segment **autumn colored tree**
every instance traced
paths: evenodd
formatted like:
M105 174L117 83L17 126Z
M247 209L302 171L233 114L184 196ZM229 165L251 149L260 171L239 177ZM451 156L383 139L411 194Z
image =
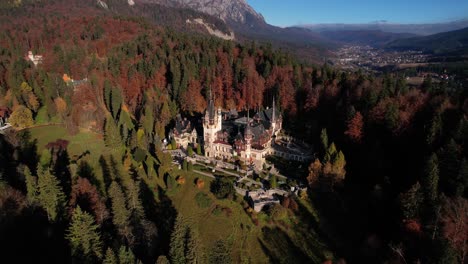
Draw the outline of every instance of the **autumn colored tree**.
M62 119L62 121L65 117L67 110L67 105L66 101L62 98L60 97L58 97L54 99L55 107L58 113Z
M69 204L73 207L78 204L79 204L80 200L83 200L84 205L89 205L90 209L94 215L95 219L98 224L101 224L104 220L108 218L109 213L105 205L104 200L100 197L98 192L95 186L91 185L88 179L79 177L73 186Z
M33 121L32 114L31 110L21 105L14 109L14 110L9 119L9 123L14 127L16 127L20 129L29 127L33 125Z
M317 184L322 173L322 164L319 159L315 159L315 161L310 164L309 169L309 175L307 176L307 180L309 184L309 186L313 187L314 186Z
M461 197L451 199L446 199L444 203L442 215L443 231L443 235L450 243L454 249L456 249L460 263L465 263L466 257L468 250L468 223L467 219L468 213L468 201Z
M363 117L360 112L356 112L355 116L350 120L348 121L347 130L345 131L345 135L346 135L352 140L355 142L360 142L362 138L363 134L363 125L364 125L363 121Z

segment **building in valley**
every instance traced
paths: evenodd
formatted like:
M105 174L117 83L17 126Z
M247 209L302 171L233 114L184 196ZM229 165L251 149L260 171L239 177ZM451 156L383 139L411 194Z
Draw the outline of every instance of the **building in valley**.
M253 165L257 168L261 169L265 161L266 156L272 154L272 146L274 143L274 138L280 133L282 126L282 118L280 113L276 107L274 100L271 108L260 111L251 118L249 114L245 117L237 118L232 116L232 111L223 113L221 109L215 107L213 99L210 99L203 120L203 135L205 156L210 158L228 161L239 160L248 165Z

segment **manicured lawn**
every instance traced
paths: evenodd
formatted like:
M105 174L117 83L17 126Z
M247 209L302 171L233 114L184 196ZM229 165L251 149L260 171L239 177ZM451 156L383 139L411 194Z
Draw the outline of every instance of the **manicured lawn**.
M81 131L75 135L70 135L64 127L59 125L49 125L45 126L40 126L28 129L31 135L31 138L37 140L37 146L38 154L41 154L47 144L58 139L68 140L69 142L67 149L69 156L71 162L78 159L80 157L85 157L82 159L89 163L97 179L102 183L104 182L101 167L99 160L102 155L107 158L112 155L117 158L119 154L117 150L111 149L105 146L102 135L86 131Z
M69 135L65 128L63 126L55 125L51 125L49 126L41 126L32 128L28 130L30 132L33 139L37 139L38 152L41 153L45 146L50 142L56 141L58 139L64 139L70 141L69 145L67 149L71 158L78 156L82 154L88 150L92 156L98 157L105 152L111 150L105 147L102 135L90 132L86 132L82 131L75 135Z
M240 203L236 201L222 200L218 200L209 190L210 183L213 179L197 175L185 173L186 183L178 187L178 190L169 195L177 210L194 227L198 226L198 228L203 245L206 253L215 241L221 239L227 242L231 246L234 263L238 263L246 261L253 263L268 263L268 258L262 250L258 239L261 234L261 229L253 224L250 218L244 211ZM213 205L209 208L200 208L197 204L195 197L198 192L205 192L213 201ZM216 205L232 209L232 214L228 217L224 212L216 216L212 212ZM205 185L203 189L198 189L193 183L196 177L201 177L205 181ZM243 198L238 197L239 200Z

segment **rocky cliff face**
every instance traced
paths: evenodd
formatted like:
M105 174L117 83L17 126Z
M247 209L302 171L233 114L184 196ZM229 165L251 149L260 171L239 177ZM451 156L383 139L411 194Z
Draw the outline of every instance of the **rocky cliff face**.
M147 3L156 3L173 7L187 8L199 11L219 18L229 23L234 23L247 24L253 21L258 22L264 22L263 16L258 13L244 0L141 0L138 2Z

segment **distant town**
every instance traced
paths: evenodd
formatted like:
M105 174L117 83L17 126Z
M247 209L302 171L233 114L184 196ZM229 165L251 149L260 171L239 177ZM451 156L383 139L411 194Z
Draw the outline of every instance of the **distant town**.
M383 67L395 65L404 66L415 66L415 64L422 64L428 62L430 55L425 54L421 51L408 50L404 51L389 51L369 46L349 45L345 45L336 52L337 56L332 62L337 66L347 70L357 70L359 69L369 71L380 71Z

